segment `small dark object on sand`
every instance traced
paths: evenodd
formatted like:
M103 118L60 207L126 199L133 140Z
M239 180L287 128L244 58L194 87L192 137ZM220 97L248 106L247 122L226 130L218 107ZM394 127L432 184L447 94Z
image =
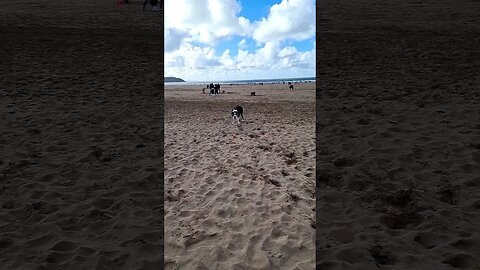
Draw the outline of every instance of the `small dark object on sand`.
M256 93L254 92L249 93L252 95L250 96L256 96Z
M289 196L291 200L295 202L299 200L300 198L299 196L293 193L288 193Z

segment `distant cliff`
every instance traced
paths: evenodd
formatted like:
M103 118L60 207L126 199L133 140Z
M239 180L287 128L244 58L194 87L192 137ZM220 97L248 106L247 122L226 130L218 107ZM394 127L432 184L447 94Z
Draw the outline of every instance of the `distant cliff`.
M165 77L164 80L165 78L165 82L185 82L183 79L174 77Z

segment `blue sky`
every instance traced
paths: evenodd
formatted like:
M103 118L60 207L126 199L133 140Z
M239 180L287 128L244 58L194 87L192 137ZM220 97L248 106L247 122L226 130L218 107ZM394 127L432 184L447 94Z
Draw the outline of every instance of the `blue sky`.
M268 15L270 8L273 4L277 4L281 2L282 1L269 0L265 0L261 1L257 0L242 0L238 1L242 9L238 15L243 16L250 19L251 20L258 20Z
M267 0L263 1L245 0L166 0L165 4L165 76L171 76L180 77L188 81L209 80L220 80L295 77L300 76L310 77L315 75L315 4L313 0ZM177 10L169 13L168 10Z
M233 36L233 37L226 39L215 46L216 51L221 52L225 51L226 49L230 49L231 55L236 56L239 48L238 45L241 40L244 39L246 40L246 47L242 48L242 49L253 53L258 46L256 46L256 41L250 38L245 38L238 36ZM300 51L308 51L314 48L315 37L301 41L290 40L284 42L287 44L294 47ZM193 44L200 45L200 43L195 43Z

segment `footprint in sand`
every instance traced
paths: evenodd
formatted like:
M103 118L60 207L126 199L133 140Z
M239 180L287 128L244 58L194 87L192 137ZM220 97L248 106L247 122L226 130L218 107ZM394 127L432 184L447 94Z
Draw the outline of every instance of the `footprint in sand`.
M241 208L246 205L247 201L247 199L243 197L239 197L239 198L235 200L236 205L240 208Z
M237 188L233 188L229 190L229 194L235 194L240 192L241 191Z
M215 192L213 190L209 190L205 195L207 197L211 197L215 195Z

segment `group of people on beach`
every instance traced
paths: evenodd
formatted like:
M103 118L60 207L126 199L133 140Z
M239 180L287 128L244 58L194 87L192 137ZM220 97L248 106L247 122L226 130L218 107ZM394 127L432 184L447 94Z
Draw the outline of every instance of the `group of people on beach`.
M209 89L209 95L219 95L220 91L220 84L216 83L218 84L209 83L211 84L207 84L206 88L203 88L202 93L205 94L205 89Z
M150 2L150 4L153 12L154 11L160 11L158 10L163 9L164 4L164 0L145 0L143 4L143 10L145 10L145 7L148 2ZM160 1L160 5L159 7L159 3Z

